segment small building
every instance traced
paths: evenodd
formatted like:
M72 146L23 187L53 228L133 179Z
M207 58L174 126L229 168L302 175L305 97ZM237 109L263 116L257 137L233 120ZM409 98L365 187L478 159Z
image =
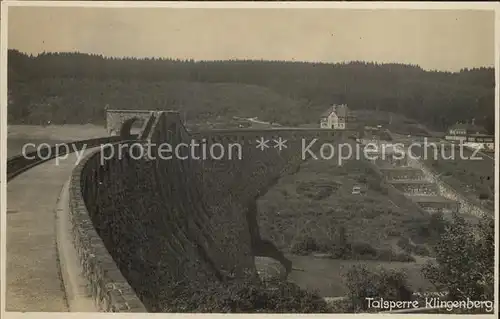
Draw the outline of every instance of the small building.
M342 104L340 105L334 104L327 110L321 115L320 122L320 128L328 129L341 130L345 130L347 127L347 122L349 114L349 110L346 104Z
M494 142L495 138L494 135L489 135L487 131L483 127L475 125L473 120L471 124L462 124L458 123L449 128L447 134L446 132L445 140L452 142L459 143L480 144L479 147L490 150L494 150Z
M460 140L464 139L465 136L475 134L487 134L487 132L483 127L475 125L473 119L472 121L469 125L469 123L458 123L450 127L446 135L446 139L453 139Z
M495 138L494 135L478 134L471 134L473 135L468 135L465 144L470 146L474 148L478 148L485 151L494 151L495 147L495 141L494 143Z
M467 135L467 142L480 143L494 143L494 137L493 135L481 134L470 134L472 135Z

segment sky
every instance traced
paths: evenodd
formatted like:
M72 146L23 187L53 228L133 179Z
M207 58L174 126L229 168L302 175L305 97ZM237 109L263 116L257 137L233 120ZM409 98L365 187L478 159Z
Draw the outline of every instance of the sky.
M10 7L8 22L8 47L36 55L41 52L74 51L112 56L157 57L204 60L249 59L308 61L313 62L338 62L358 60L385 63L402 63L417 64L426 69L457 71L465 67L494 66L494 12L474 10L413 10L293 9L239 9L111 8L84 8Z

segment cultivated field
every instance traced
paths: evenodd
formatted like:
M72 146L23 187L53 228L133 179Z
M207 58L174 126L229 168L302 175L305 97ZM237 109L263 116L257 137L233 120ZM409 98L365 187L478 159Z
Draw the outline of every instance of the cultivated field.
M460 153L459 148L455 148L454 155L451 159L452 152L449 144L444 144L447 146L443 152L446 157L444 159L439 150L438 156L434 158L432 147L428 147L429 158L423 161L431 168L439 174L441 179L460 192L473 202L478 203L493 212L494 210L494 154L486 154L476 153L466 148L463 148L463 159ZM419 148L414 148L415 155L423 157L423 149ZM477 160L472 158L479 158Z

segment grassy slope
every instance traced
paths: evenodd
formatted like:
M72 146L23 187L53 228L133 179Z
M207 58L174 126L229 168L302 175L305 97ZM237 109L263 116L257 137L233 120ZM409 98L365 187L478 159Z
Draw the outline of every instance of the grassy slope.
M429 136L433 134L428 128L421 124L400 114L397 114L389 112L368 110L357 110L352 112L353 114L359 122L367 126L371 126L382 125L385 129L389 129L391 132L406 135L410 134L413 135L422 135Z
M335 241L338 227L345 226L348 241L352 243L367 243L378 249L390 249L397 253L402 251L397 245L398 238L410 236L408 229L413 227L416 216L395 206L379 186L379 178L371 172L365 162L355 159L346 161L340 166L335 158L331 160L311 160L303 164L301 170L296 174L283 177L276 186L259 199L259 223L262 236L271 240L281 249L289 253L291 246L305 236L309 236L319 241ZM319 289L321 294L327 296L341 296L347 292L343 282L343 274L351 265L365 262L371 268L378 266L389 268L406 269L410 284L415 289L429 289L429 282L423 278L420 272L421 263L425 258L416 257L416 262L396 262L319 259L308 256L290 256L296 267L303 268L306 272L294 272L291 278L302 286L311 289ZM367 190L366 195L352 195L352 185L358 185Z
M380 187L380 181L365 162L356 159L344 160L340 166L336 156L330 160L310 160L302 165L301 170L296 174L283 177L278 184L259 200L259 221L262 234L270 239L282 249L289 250L294 243L305 235L311 236L320 240L324 238L333 239L339 226L345 226L347 238L351 242L363 242L382 249L394 248L394 242L405 229L407 223L411 223L415 216L408 213L394 205ZM365 195L352 195L352 188L355 184L367 190Z
M393 262L369 261L364 261L321 259L313 259L307 256L295 256L293 255L288 257L293 261L295 267L303 269L305 271L293 271L290 276L290 280L302 287L312 291L317 290L323 297L337 297L346 296L348 292L345 282L345 273L353 266L362 263L366 265L371 271L376 271L381 267L388 269L400 270L406 273L408 280L408 284L416 291L433 291L433 286L423 276L420 270L422 266L428 259L424 258L417 259L415 263Z

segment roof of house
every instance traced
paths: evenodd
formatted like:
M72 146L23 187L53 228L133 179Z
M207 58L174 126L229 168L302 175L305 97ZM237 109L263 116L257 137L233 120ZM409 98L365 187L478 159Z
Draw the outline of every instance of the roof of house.
M321 115L321 117L327 117L333 112L333 108L330 107L328 110L324 111Z
M481 133L473 133L475 134L471 134L468 136L475 137L485 137L494 138L495 136L493 135Z
M345 105L334 105L330 107L325 111L321 114L321 117L327 117L333 112L335 112L338 117L342 118L346 118L348 114L348 107Z

